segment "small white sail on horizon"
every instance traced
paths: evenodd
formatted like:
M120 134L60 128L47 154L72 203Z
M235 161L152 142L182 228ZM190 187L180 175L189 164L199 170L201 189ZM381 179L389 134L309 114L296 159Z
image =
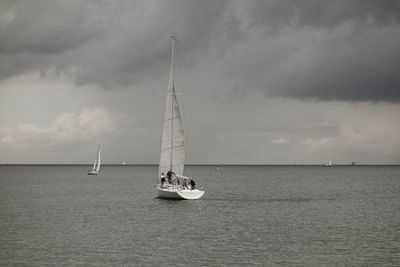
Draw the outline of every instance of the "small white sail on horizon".
M324 166L328 167L332 167L332 162L329 160L327 164Z
M91 170L88 171L88 175L98 175L100 168L101 162L100 145L98 145L98 149L97 156L95 159L94 164Z
M97 159L96 157L93 165L92 170L95 170L96 169Z

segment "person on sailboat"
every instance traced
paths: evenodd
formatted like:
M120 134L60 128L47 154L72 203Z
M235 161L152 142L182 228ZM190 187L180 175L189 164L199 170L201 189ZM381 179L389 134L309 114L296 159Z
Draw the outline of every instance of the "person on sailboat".
M161 175L161 187L163 188L165 181L166 176L165 176L163 172Z
M195 189L195 185L196 185L194 181L195 180L190 179L192 180L190 180L191 190L194 190Z
M168 183L171 184L172 184L172 174L175 175L175 173L170 170L170 171L167 172Z
M183 179L182 183L182 187L183 189L187 189L187 184L186 179Z

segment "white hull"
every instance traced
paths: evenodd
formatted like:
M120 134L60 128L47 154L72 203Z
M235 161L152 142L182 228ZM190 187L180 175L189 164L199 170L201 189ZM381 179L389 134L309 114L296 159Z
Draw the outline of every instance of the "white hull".
M98 175L98 171L94 170L90 170L89 172L88 170L88 175Z
M158 197L160 198L171 199L177 199L184 200L184 199L189 200L200 199L203 195L204 193L205 192L197 189L193 190L187 189L182 189L181 187L171 186L164 188L159 187L161 186L157 186L158 193Z

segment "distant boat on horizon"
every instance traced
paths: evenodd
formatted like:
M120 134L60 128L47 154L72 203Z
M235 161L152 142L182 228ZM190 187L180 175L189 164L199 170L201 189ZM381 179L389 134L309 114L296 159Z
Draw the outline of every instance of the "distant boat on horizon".
M333 166L331 161L328 161L328 163L324 165L327 167L332 167Z
M98 175L100 168L101 160L100 149L100 145L98 145L98 149L97 156L95 159L94 164L91 170L88 171L88 175Z
M126 165L126 162L124 161L123 160L122 165Z

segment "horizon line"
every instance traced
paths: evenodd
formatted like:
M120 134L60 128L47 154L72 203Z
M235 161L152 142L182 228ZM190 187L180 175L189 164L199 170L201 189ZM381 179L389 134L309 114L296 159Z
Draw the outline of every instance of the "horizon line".
M184 166L326 166L326 164L316 163L295 164L281 163L268 164L252 163L223 163L219 164L215 163L189 163ZM82 166L90 166L94 163L0 163L0 166L4 166L29 165L62 165L69 166L73 165ZM394 164L379 163L357 164L352 165L351 163L349 164L333 164L332 167L337 166L396 166L400 166L400 163ZM101 165L104 166L158 166L158 163L135 163L129 164L127 163L124 165L121 163L105 163Z

